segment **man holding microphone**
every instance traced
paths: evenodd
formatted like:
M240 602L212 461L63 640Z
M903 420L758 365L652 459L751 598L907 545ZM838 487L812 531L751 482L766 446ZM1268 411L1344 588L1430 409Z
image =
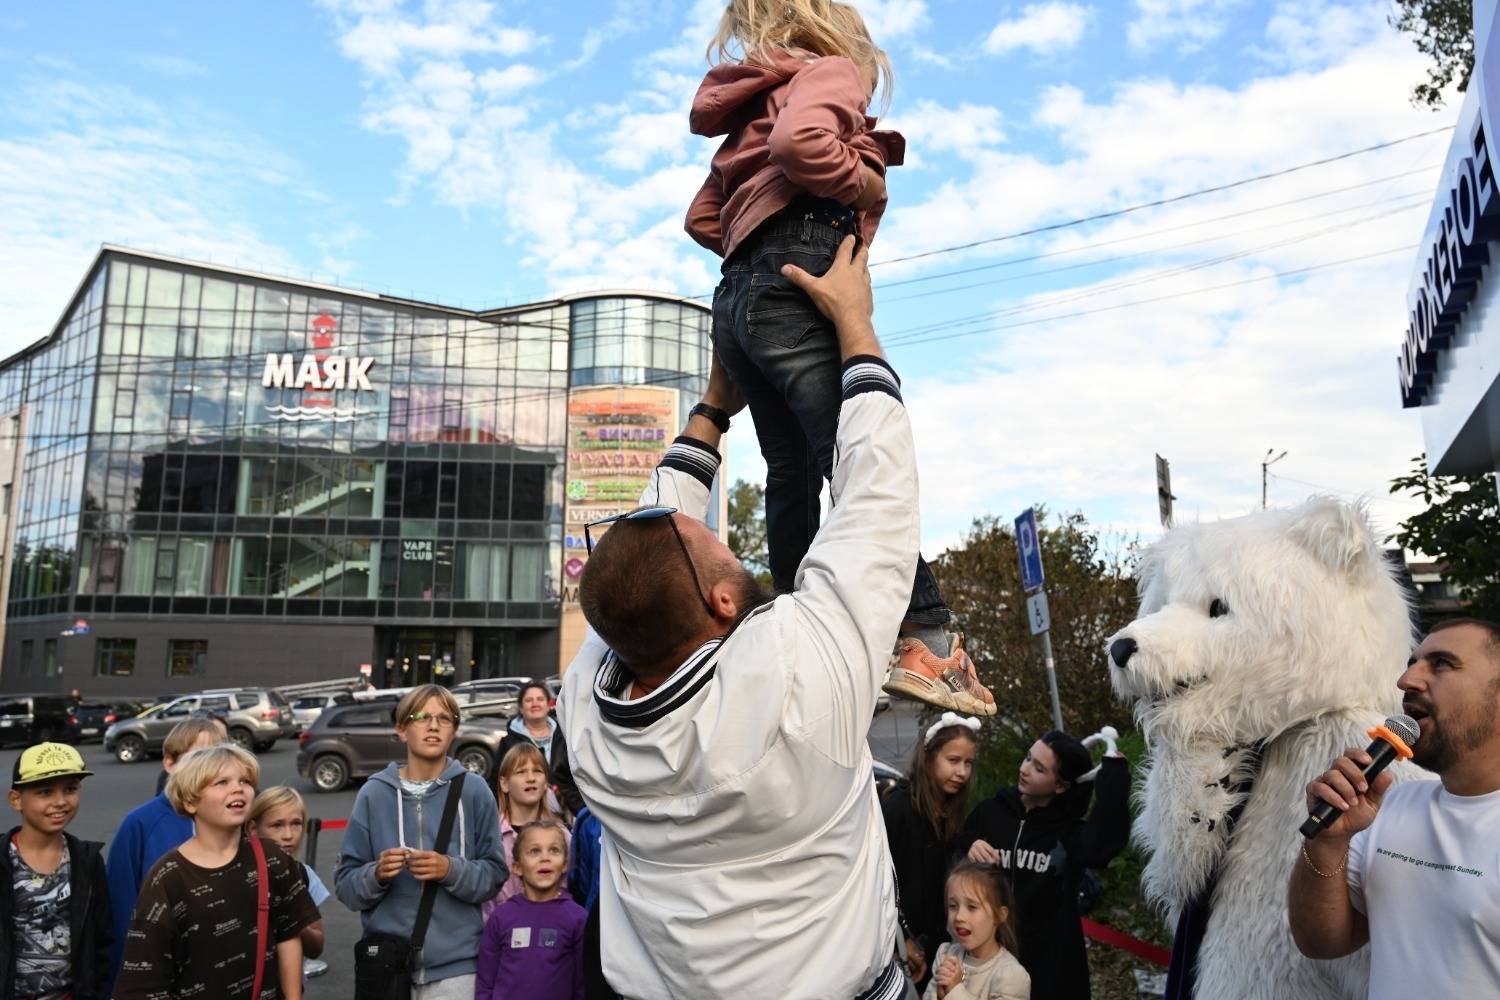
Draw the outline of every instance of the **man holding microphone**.
M1361 769L1371 762L1368 752L1353 747L1307 786L1309 808L1326 801L1341 814L1328 828L1307 842L1288 889L1290 929L1300 951L1309 958L1334 960L1371 943L1370 1000L1500 996L1500 624L1470 619L1442 622L1419 644L1399 682L1405 713L1417 721L1420 737L1412 748L1414 763L1436 774L1438 780L1406 781L1393 788L1388 772L1367 781Z

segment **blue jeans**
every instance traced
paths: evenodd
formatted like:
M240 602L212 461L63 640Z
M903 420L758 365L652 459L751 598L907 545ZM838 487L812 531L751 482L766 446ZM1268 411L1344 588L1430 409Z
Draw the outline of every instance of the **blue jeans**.
M798 568L819 527L822 482L832 477L836 435L842 399L842 358L833 326L803 293L779 274L783 264L796 264L817 277L828 270L841 240L852 230L852 212L842 221L832 203L801 201L760 226L723 266L723 279L714 296L712 334L714 350L723 368L747 399L767 471L765 498L770 571L777 591L791 592ZM952 617L928 565L919 556L907 622L926 624L944 624Z

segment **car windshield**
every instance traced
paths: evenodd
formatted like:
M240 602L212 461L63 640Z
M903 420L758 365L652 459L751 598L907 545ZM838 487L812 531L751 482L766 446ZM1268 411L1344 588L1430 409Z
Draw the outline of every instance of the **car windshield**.
M309 696L298 699L292 706L298 710L319 708L324 705L324 696Z
M31 706L26 700L14 700L0 703L0 716L23 716L31 713Z
M157 714L165 707L165 703L159 703L150 706L135 714L135 718L146 718Z

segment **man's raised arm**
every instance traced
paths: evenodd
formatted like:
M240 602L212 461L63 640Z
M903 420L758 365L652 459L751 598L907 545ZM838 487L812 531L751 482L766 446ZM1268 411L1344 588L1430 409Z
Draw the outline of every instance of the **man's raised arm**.
M870 319L873 309L865 249L854 252L852 236L840 247L832 266L820 279L790 265L782 273L806 293L835 326L843 359L843 401L836 442L831 511L799 568L794 593L798 608L798 644L808 655L799 658L799 684L815 703L806 705L808 725L824 730L834 744L829 748L852 759L860 753L901 622L909 603L918 557L918 487L912 434L895 374L887 364Z

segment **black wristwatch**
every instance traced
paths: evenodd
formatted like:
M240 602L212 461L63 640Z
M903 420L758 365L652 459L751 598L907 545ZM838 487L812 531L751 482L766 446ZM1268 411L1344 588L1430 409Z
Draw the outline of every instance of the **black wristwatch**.
M714 424L721 434L729 431L731 424L729 416L723 409L701 402L690 409L690 418L695 415L701 415Z

